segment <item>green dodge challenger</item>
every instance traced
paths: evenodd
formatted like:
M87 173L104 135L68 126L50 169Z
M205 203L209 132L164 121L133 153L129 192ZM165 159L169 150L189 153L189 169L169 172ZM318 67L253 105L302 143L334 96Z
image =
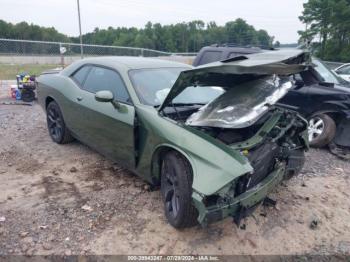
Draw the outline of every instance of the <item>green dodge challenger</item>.
M160 186L166 218L172 226L178 228L189 227L198 223L205 225L230 216L237 223L267 198L268 193L282 181L298 173L304 164L304 151L308 148L307 131L307 122L290 107L279 104L278 100L294 87L292 75L307 69L309 54L299 50L287 50L237 57L195 68L182 64L164 60L136 57L105 57L84 59L74 63L63 70L43 73L37 80L39 101L46 112L49 134L55 143L64 144L76 139L94 149L115 162L129 169L154 186Z

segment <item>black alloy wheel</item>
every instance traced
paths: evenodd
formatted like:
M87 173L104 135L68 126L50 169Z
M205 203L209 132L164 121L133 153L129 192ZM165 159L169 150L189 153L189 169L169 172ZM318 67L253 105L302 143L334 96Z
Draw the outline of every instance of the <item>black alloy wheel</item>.
M164 162L163 169L164 174L165 178L162 185L163 187L164 199L165 203L165 207L167 211L174 219L178 216L179 212L179 198L178 177L174 169L167 163L169 162Z
M53 101L48 104L46 112L47 112L47 123L49 134L53 141L59 144L64 144L72 141L73 139L70 132L66 126L60 109L58 105L55 101Z
M197 224L198 211L194 206L192 200L192 170L190 165L184 157L175 151L169 151L163 158L161 172L161 193L163 198L165 215L170 224L176 228L184 228L193 226Z

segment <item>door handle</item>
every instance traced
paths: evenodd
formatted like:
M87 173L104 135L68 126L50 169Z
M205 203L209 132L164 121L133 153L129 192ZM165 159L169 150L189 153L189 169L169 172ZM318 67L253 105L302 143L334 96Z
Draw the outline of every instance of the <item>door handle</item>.
M84 99L81 97L77 97L76 100L78 101L82 101Z

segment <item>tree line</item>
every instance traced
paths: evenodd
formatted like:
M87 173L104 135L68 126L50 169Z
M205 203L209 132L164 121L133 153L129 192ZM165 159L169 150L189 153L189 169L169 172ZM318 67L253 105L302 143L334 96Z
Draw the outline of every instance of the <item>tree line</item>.
M147 48L152 49L169 52L197 52L204 46L216 44L230 43L243 46L258 46L271 47L273 43L274 37L269 35L266 30L258 30L241 18L228 22L222 26L218 25L214 22L205 23L201 20L165 25L148 22L144 28L128 27L119 27L115 28L111 27L104 29L95 28L93 32L87 33L83 35L83 42L89 44L123 46ZM46 28L24 22L14 24L0 20L0 38L66 42L79 43L79 37L70 37L59 32L54 27Z
M25 22L21 22L16 24L8 23L3 20L0 20L0 38L16 39L27 40L52 41L59 42L69 42L71 41L69 37L63 34L58 32L54 27L43 27L33 24L29 24Z
M112 45L140 47L170 52L197 52L204 46L214 44L231 43L245 46L250 45L270 47L273 41L273 37L268 34L266 30L257 30L252 26L248 24L242 19L237 19L234 21L228 22L223 26L219 26L214 21L206 24L200 20L193 21L186 23L180 23L168 25L163 25L156 23L148 22L143 29L119 27L117 28L100 29L96 28L93 32L83 35L83 41L89 43L107 45ZM77 43L78 38L71 39Z
M317 56L325 60L345 62L350 62L350 0L308 0L308 2L304 4L304 10L302 14L299 18L305 24L306 29L302 31L299 31L300 37L300 42L306 43L310 43Z

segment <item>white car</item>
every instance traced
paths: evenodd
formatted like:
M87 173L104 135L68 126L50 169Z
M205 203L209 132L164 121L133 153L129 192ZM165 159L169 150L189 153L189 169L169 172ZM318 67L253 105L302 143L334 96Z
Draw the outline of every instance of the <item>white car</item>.
M349 82L350 82L350 63L346 64L345 64L335 69L334 72L345 80Z

